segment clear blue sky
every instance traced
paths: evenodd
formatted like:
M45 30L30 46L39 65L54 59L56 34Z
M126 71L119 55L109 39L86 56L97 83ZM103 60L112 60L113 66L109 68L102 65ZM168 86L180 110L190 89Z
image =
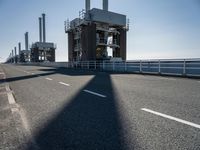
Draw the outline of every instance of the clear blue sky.
M112 11L127 15L130 20L130 31L128 32L127 53L128 60L139 59L168 58L200 58L200 0L109 0L109 10ZM78 12L85 7L85 0L5 0L0 0L0 61L5 60L13 48L17 46L18 42L22 42L22 47L24 50L24 34L27 30L29 33L29 44L38 41L39 37L38 32L38 18L42 13L46 13L46 19L47 41L57 43L56 58L57 61L67 61L68 57L67 46L67 36L64 31L64 20L72 19L78 16ZM102 8L102 0L91 0L91 7Z

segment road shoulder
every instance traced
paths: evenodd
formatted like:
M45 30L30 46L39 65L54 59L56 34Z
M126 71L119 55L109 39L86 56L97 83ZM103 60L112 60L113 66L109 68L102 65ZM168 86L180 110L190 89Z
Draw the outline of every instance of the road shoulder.
M18 104L16 103L15 102L13 94L13 92L9 87L8 83L6 81L6 76L4 71L2 65L0 65L0 121L1 119L0 126L0 149L8 150L13 149L11 150L26 149L29 137L30 136L25 127L23 123L22 114L22 110Z

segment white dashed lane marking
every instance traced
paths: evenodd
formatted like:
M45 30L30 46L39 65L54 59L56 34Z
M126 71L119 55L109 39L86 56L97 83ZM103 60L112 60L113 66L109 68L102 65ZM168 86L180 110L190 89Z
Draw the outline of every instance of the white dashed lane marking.
M83 91L100 97L106 98L106 96L92 91L88 90L83 90Z
M70 86L71 85L63 82L60 82L58 83L66 86Z
M51 81L54 79L48 78L45 79Z
M200 129L200 125L194 123L181 119L171 116L157 112L149 109L143 108L141 110L154 114L158 116L159 116L172 120L176 121L180 123L188 125L196 128Z

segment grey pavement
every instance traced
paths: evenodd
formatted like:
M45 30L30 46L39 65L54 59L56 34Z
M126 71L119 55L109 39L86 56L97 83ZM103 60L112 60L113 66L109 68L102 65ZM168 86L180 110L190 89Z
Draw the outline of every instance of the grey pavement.
M5 79L5 76L3 68L0 65L0 150L14 150L23 149L27 148L26 142L26 133L24 133L24 129L22 124L18 113L13 114L12 110L14 110L18 108L18 106L14 104L9 104L7 93L8 93L6 86L8 87L8 86L4 79Z
M20 114L24 131L27 138L25 139L27 146L23 149L79 149L96 150L106 149L110 150L114 149L156 149L193 149L197 150L200 149L200 128L197 128L200 123L200 84L199 80L183 78L153 76L147 75L124 74L100 72L96 72L87 70L76 70L70 69L35 66L9 65L2 65L7 77L6 81L14 93L16 103L22 111ZM197 127L180 122L156 115L142 110L144 108L184 120L197 125ZM12 130L11 133L16 133Z

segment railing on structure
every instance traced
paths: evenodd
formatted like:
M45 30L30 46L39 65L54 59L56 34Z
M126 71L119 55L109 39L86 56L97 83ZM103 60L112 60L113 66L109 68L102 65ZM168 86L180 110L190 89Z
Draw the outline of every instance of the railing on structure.
M129 61L124 62L126 61L115 62L107 61L101 62L95 61L75 62L72 63L73 68L90 69L98 69L108 71L126 72L139 73L143 73L158 74L169 75L188 76L199 76L200 78L200 59L173 59L175 60L169 59L165 59L167 60L149 60Z
M124 72L137 73L141 73L146 74L144 73L153 74L168 75L189 76L193 76L200 77L200 59L167 59L165 60L147 60L127 61L98 61L89 61L69 62L53 62L37 63L37 65L45 66L60 67L72 68L83 69L87 69L100 70L107 71Z

